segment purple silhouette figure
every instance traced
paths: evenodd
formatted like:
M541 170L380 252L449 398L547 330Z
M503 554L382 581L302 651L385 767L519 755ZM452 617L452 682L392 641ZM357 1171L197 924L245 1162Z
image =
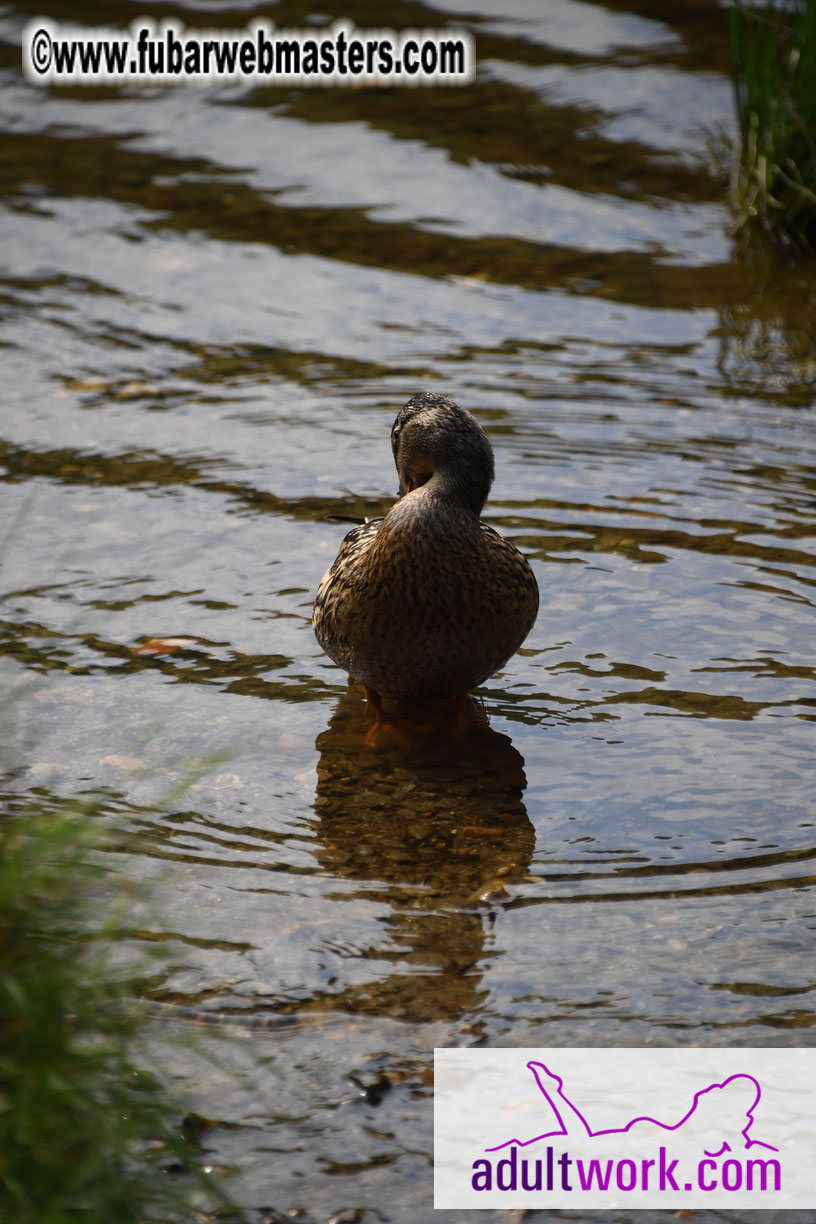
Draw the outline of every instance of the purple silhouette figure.
M664 1132L676 1132L692 1120L691 1131L701 1124L706 1130L715 1129L725 1136L718 1150L704 1153L715 1158L734 1149L729 1139L745 1149L757 1146L773 1151L780 1149L748 1136L754 1121L753 1113L761 1097L760 1085L754 1077L745 1073L738 1073L695 1093L691 1106L678 1122L669 1124L647 1116L636 1117L622 1127L594 1131L584 1116L563 1091L563 1080L541 1062L531 1061L526 1064L535 1077L538 1087L550 1106L558 1122L559 1129L544 1132L527 1141L513 1138L486 1150L493 1152L514 1145L526 1147L543 1139L573 1135L592 1139L606 1135L629 1134L636 1126L638 1134L648 1133L648 1127ZM737 1132L737 1123L743 1116L746 1120L744 1126Z

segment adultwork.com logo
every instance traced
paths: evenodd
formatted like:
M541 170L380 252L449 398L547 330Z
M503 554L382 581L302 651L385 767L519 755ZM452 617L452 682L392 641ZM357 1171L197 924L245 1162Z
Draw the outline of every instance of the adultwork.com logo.
M616 1189L627 1193L636 1190L691 1191L697 1187L708 1193L721 1186L730 1192L742 1189L781 1190L781 1165L778 1159L728 1157L721 1165L723 1154L752 1147L778 1152L778 1148L747 1136L754 1123L753 1112L761 1097L761 1088L754 1076L738 1073L696 1092L689 1110L676 1122L664 1122L648 1116L636 1117L621 1127L595 1130L564 1090L563 1080L543 1063L530 1061L527 1065L558 1123L558 1128L524 1141L515 1137L487 1151L492 1153L510 1149L510 1155L494 1164L490 1159L475 1160L472 1184L476 1190L491 1190L495 1181L498 1190L553 1190L557 1186L566 1192ZM548 1140L573 1138L585 1147L587 1141L607 1153L615 1140L620 1147L622 1140L645 1141L656 1153L655 1157L593 1156L588 1160L571 1156L561 1143L558 1156L552 1143L546 1144L544 1161L531 1153ZM687 1139L700 1127L723 1138L716 1151L709 1151L700 1137L700 1157L693 1172L679 1173L680 1157L670 1158L680 1138ZM736 1138L738 1122L744 1123Z
M808 1208L816 1203L814 1156L816 1132L816 1050L582 1049L537 1051L483 1050L436 1050L435 1101L435 1207L707 1207Z

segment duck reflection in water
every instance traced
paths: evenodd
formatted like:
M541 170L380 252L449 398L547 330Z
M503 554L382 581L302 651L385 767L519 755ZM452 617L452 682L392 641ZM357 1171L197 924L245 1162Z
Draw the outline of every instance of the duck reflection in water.
M363 686L376 718L365 737L370 747L409 743L422 733L464 735L475 720L469 693L505 664L522 643L536 621L539 588L523 554L479 519L494 477L493 450L479 423L468 413L444 395L425 392L410 399L397 416L390 438L400 482L399 499L384 518L366 521L348 534L317 592L313 621L317 640L329 656Z
M480 964L486 954L485 907L501 902L512 882L526 875L536 839L522 799L526 784L523 759L508 737L480 720L478 732L451 740L443 736L425 737L414 747L383 748L373 753L363 740L368 716L361 686L352 682L341 698L328 728L316 740L320 755L315 803L316 857L326 871L339 878L364 882L360 898L389 904L387 944L371 953L378 973L375 981L349 986L338 1003L345 1010L372 1012L410 1020L441 1020L477 1010L485 1000Z

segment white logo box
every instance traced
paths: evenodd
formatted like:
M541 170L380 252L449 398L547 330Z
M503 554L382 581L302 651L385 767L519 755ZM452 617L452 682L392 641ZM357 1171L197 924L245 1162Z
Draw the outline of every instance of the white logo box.
M816 1049L650 1048L453 1049L435 1049L435 1208L667 1209L810 1209L816 1206Z

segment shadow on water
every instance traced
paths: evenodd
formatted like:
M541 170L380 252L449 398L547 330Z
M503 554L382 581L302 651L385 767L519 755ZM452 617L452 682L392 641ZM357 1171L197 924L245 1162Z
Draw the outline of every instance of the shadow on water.
M734 251L732 262L737 274L734 286L720 307L717 334L720 347L719 366L733 397L759 394L780 408L805 409L813 407L816 378L816 357L814 353L812 323L816 306L816 270L808 261L795 266L781 253L746 244Z
M479 964L485 953L485 926L482 908L507 896L506 885L526 875L534 848L535 832L524 805L525 763L508 736L484 726L477 736L449 742L438 739L410 749L373 750L364 744L368 718L359 687L352 683L339 701L328 728L316 739L320 755L315 802L316 859L333 876L361 882L388 902L388 948L380 955L394 960L394 971L338 1001L342 1007L416 1020L451 1018L479 1009L486 997Z

